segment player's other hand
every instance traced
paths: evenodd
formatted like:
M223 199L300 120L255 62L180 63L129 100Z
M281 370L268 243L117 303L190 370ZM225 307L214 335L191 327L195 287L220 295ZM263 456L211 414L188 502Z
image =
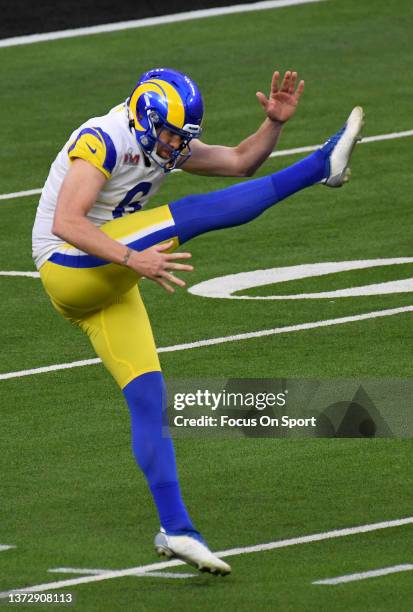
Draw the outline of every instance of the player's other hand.
M289 120L294 113L300 97L304 89L304 81L300 80L297 86L297 72L293 71L286 71L283 79L280 85L280 74L277 70L273 75L271 86L271 90L268 99L263 92L257 92L256 95L264 111L269 119L275 122L279 122L283 123Z
M193 271L193 265L176 263L176 260L188 259L192 257L190 252L169 253L165 252L173 246L172 240L167 243L154 246L140 252L134 250L128 261L127 265L141 276L148 278L158 283L166 290L172 294L175 290L172 284L182 287L186 287L186 283L181 279L174 275L174 271Z

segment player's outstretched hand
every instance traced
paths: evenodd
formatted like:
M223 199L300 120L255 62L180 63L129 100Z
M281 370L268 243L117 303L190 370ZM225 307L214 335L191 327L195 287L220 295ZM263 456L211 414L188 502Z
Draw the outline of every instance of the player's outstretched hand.
M183 259L188 259L192 257L190 252L169 253L165 252L173 246L173 240L161 245L156 245L140 252L134 250L128 261L127 265L141 276L148 278L156 282L169 292L172 293L176 290L170 283L174 284L180 287L185 287L186 283L181 279L173 275L175 271L191 271L194 269L192 265L186 264L175 263L176 260Z
M296 88L297 78L297 72L293 71L286 71L280 86L280 74L277 70L273 75L270 94L268 98L261 92L257 92L256 95L268 118L273 121L283 123L289 120L294 113L300 97L304 89L304 81L300 80Z

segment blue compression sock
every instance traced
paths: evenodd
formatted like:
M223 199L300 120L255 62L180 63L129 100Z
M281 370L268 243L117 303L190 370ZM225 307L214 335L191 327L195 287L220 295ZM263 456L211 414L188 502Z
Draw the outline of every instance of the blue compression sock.
M155 371L139 376L133 380L122 390L129 407L131 416L132 447L135 458L145 475L157 508L161 525L167 532L195 531L194 527L182 499L179 485L172 439L166 435L167 427L166 413L167 407L164 381L161 372Z
M225 189L201 195L191 195L169 204L179 239L181 244L200 234L210 231L243 224L258 216L268 208L298 191L318 182L327 176L328 162L328 156L322 149L317 151L295 164L272 175L238 184Z

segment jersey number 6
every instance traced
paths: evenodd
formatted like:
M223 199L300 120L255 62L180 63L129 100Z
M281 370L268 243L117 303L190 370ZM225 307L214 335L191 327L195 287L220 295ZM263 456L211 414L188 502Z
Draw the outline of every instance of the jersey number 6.
M138 184L130 190L127 193L121 202L115 208L112 213L114 219L121 217L125 214L130 214L135 212L141 209L142 207L139 200L148 194L152 185L150 182L145 182L145 181ZM133 202L131 201L138 195L138 200Z

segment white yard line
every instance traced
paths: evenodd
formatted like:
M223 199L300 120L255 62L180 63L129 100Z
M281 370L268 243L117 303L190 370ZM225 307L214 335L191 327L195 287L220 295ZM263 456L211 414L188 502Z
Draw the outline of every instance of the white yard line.
M48 570L48 572L53 573L62 573L88 575L100 575L106 573L115 571L116 570L100 569L76 568L65 567L60 568L53 568ZM192 578L196 576L196 573L183 573L161 572L139 572L135 575L138 577L148 577L170 578L177 579Z
M365 144L367 143L383 141L401 138L413 136L413 130L405 130L407 131L396 132L366 137L365 137L357 144ZM316 144L318 145L307 146L277 151L272 152L269 157L272 158L279 157L301 153L311 152L316 150L322 146L322 144Z
M362 144L395 139L413 136L413 130L408 130L404 131L390 133L367 137L363 137L363 140L357 144ZM322 145L318 144L316 145L306 146L276 151L270 154L269 158L280 157L315 151ZM0 200L9 200L24 197L41 194L42 188L28 190L3 194L0 194ZM172 173L183 172L180 170L176 170Z
M0 200L6 200L40 194L42 190L42 188L36 188L38 189L33 189L11 193L1 194L0 196Z
M40 274L38 272L24 271L0 271L0 276L4 276L9 277L9 276L14 277L18 277L16 276L23 277L40 278Z
M80 568L64 567L60 567L56 568L50 568L47 572L54 573L65 573L74 574L95 575L100 575L113 570L101 569Z
M413 516L400 519L393 520L324 532L257 545L245 547L234 548L216 552L217 556L224 557L254 553L283 548L290 546L322 541L342 537L413 524ZM21 591L39 592L64 588L77 585L103 581L128 576L133 576L151 571L156 571L186 564L182 561L176 559L170 561L154 563L152 564L123 569L96 575L92 575L23 587L17 588L2 592L0 592L0 599L7 598L9 594Z
M144 27L160 25L232 14L280 8L304 4L319 2L323 0L270 0L247 4L240 4L215 8L191 11L174 14L160 16L100 25L78 28L46 33L20 36L0 40L0 48L44 42L61 39L140 28Z
M322 585L333 585L363 580L386 575L413 570L413 564L403 564L385 568L340 576L333 578L315 581L311 584Z
M36 368L14 372L5 373L0 375L0 380L4 380L14 378L18 378L23 376L27 376L61 370L87 366L101 363L101 360L98 358L91 358L93 359L88 359L71 362Z
M194 578L199 574L195 573L183 573L161 572L146 572L137 574L137 576L142 577L147 577L166 578L179 579Z
M158 353L171 352L216 345L225 343L245 340L262 337L312 329L337 325L371 319L391 316L413 311L413 305L371 312L362 314L299 324L227 336L213 338L158 348ZM89 359L59 364L0 374L0 381L10 379L67 369L97 364L102 361L98 358Z
M17 548L13 545L0 545L0 552L3 551L10 549Z

